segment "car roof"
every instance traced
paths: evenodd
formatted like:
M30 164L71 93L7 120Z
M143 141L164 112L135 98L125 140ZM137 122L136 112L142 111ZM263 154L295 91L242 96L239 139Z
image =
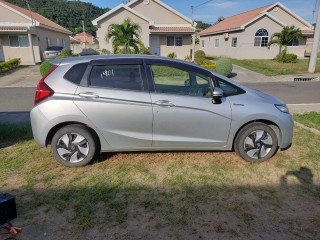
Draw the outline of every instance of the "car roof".
M51 63L55 65L60 65L75 64L79 63L88 62L92 60L101 60L122 59L144 59L161 60L170 61L178 63L185 63L183 64L190 63L182 60L165 57L157 56L153 55L149 55L129 54L112 54L110 55L96 55L84 56L67 58L56 60L52 60Z

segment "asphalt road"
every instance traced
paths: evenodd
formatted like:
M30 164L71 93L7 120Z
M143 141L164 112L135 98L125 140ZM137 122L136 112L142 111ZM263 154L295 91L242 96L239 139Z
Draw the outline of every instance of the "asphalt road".
M251 88L259 90L268 93L277 97L283 101L287 104L320 103L320 81L315 82L279 82L257 83L246 83L245 85ZM21 112L28 111L32 110L35 91L35 87L18 87L12 88L9 87L5 88L0 88L0 112Z

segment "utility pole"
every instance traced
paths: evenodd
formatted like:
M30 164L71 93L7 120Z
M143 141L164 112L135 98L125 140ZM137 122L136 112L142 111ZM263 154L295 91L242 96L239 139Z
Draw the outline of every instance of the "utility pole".
M85 55L86 53L86 34L85 29L84 22L82 19L82 24L84 36L84 43Z
M194 62L195 58L194 59L195 53L194 54L195 50L195 32L192 36L192 54L191 59L192 57L192 62ZM194 25L194 6L191 6L192 16L192 28Z
M317 59L318 51L320 36L320 4L318 4L317 16L317 20L315 28L314 36L314 40L313 44L310 58L308 71L309 73L313 73L315 72Z

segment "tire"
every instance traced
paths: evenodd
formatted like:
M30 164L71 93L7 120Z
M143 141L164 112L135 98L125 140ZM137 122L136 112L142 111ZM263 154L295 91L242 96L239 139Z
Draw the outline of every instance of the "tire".
M252 123L248 125L241 129L237 136L235 140L234 147L235 151L245 160L249 162L261 162L266 160L270 158L277 152L278 148L278 139L276 134L274 130L269 126L263 123Z
M94 137L88 130L87 128L81 125L68 125L58 130L53 137L51 142L51 146L52 152L57 161L63 165L69 167L78 167L87 165L94 157L98 147Z

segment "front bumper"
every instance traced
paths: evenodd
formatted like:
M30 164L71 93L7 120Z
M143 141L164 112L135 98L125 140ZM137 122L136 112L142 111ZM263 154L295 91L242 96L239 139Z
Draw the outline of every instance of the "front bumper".
M280 139L279 146L281 150L286 150L290 148L292 144L293 135L293 131L294 123L292 116L290 114L282 113L279 117L277 124L279 126L281 135Z

